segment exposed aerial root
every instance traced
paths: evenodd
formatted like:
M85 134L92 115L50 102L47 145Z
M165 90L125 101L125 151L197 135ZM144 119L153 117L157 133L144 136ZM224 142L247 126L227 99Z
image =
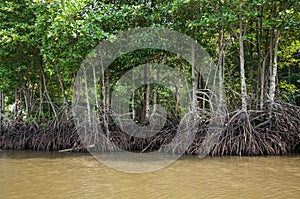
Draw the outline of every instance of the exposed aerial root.
M206 120L200 125L193 142L186 150L186 154L219 156L226 155L244 155L248 156L265 155L280 155L300 152L300 108L286 103L278 102L273 106L271 114L267 103L264 110L253 110L246 113L239 111L234 112L230 114L224 127L212 133L208 130ZM140 138L124 133L119 129L112 127L109 133L98 134L94 132L89 132L81 139L77 132L81 129L76 129L73 120L63 122L58 122L54 121L47 125L42 124L32 121L28 123L22 122L17 122L13 124L1 126L0 149L12 149L23 150L28 149L40 151L63 151L82 152L87 150L100 152L117 151L147 152L158 150L172 141L177 132L176 125L165 128L154 136L146 138ZM175 153L182 150L180 143L168 152Z

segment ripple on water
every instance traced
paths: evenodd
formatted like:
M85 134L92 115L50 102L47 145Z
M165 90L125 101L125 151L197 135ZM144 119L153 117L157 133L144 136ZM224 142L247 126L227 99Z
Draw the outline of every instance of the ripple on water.
M1 181L0 192L0 198L121 198L259 198L263 197L278 198L297 198L300 194L300 156L270 157L235 157L211 158L183 157L169 166L160 170L153 172L138 174L126 173L114 170L102 164L88 154L50 153L41 153L26 151L19 152L13 151L1 151L0 156L0 173ZM124 156L120 164L127 166ZM149 160L149 164L153 163Z

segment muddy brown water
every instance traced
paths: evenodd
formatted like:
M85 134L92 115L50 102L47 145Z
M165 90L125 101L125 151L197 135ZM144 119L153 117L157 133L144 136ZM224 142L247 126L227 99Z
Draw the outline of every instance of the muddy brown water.
M92 156L88 154L78 154L50 152L15 151L6 151L2 150L0 153L0 199L19 198L137 198L300 198L300 155L275 157L215 157L213 158L183 157L167 167L153 172L136 174L121 172L110 168L99 162Z

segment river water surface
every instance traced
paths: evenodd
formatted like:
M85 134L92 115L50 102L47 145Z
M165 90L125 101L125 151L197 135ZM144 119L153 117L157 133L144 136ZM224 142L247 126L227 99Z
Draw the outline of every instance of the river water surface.
M97 161L93 156L86 154L80 154L49 152L13 151L1 151L0 152L0 199L19 198L130 198L300 198L300 156L264 157L221 157L213 158L183 157L167 167L157 171L146 173L136 174L121 172L110 168Z

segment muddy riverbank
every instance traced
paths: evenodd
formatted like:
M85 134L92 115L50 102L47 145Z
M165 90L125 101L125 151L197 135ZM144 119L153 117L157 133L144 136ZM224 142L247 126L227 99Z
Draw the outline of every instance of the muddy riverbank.
M300 152L300 108L289 104L281 103L277 103L270 118L269 109L261 110L251 111L245 116L243 112L236 111L228 115L226 123L223 130L213 135L208 134L206 120L200 125L192 143L186 150L186 154L196 155L205 153L211 155L244 155L248 156L257 155L281 155ZM154 136L146 138L135 137L122 132L121 130L111 126L109 132L104 132L103 136L99 136L92 132L83 138L79 136L73 120L59 122L55 120L46 125L33 121L27 122L19 121L6 125L1 125L0 149L9 149L22 150L29 149L39 151L54 151L85 152L88 150L93 150L102 152L107 151L118 151L121 149L128 151L143 152L158 150L163 146L171 142L177 132L177 126L168 126ZM171 153L175 153L183 149L180 144L172 149Z

